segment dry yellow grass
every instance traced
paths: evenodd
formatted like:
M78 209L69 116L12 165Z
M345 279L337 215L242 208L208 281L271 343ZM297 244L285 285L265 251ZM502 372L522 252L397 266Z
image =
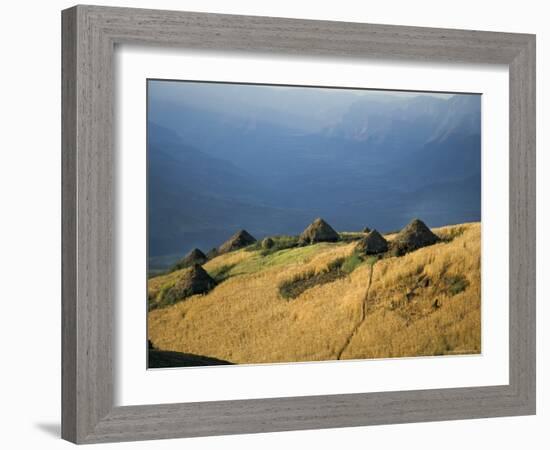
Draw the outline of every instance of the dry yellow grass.
M391 357L468 353L479 353L481 349L480 284L480 224L474 223L434 229L438 235L452 240L421 249L401 257L384 258L375 264L363 321L362 311L368 284L370 266L365 262L348 276L307 290L294 300L286 301L279 294L278 285L301 273L323 271L331 261L352 253L356 243L321 244L285 250L263 257L259 253L243 250L220 256L205 264L205 269L210 272L227 266L231 276L206 295L194 296L170 307L149 312L148 321L149 338L158 349L205 355L237 363L257 363ZM178 272L149 280L149 295L154 294L177 278ZM462 283L462 288L454 292L456 279Z

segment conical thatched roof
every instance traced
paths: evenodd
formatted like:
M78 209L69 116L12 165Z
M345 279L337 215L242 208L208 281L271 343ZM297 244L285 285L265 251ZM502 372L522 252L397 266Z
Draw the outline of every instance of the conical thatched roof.
M232 251L245 247L257 241L256 239L245 230L240 230L232 236L224 243L218 248L218 254L226 253Z
M317 218L304 230L300 236L300 243L305 244L310 244L318 242L335 242L339 240L339 234L326 222L321 218Z
M179 261L174 265L173 270L177 270L189 267L195 264L204 264L207 260L206 256L199 248L195 248L188 253Z
M165 304L172 304L180 301L192 295L208 293L215 285L215 280L211 278L209 275L199 264L195 264L180 275L174 285L165 292L161 300Z
M357 246L357 250L364 254L368 255L372 255L386 252L388 249L388 244L386 240L377 230L372 230L367 236L360 240Z
M409 224L398 233L392 242L392 253L396 255L401 255L419 248L435 244L440 240L426 225L425 223L418 219L413 219Z
M366 227L361 231L364 233L369 233L371 232L371 228L369 228L368 226Z

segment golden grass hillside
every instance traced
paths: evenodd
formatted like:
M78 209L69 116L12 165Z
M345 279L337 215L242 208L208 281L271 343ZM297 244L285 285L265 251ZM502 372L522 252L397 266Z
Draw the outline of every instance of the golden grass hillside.
M283 299L279 290L281 284L304 275L326 271L332 262L353 253L356 242L324 243L282 250L263 257L260 251L241 250L219 256L202 266L210 274L223 274L224 280L207 294L194 296L165 308L151 310L148 314L148 336L156 349L202 355L241 364L283 362L479 353L481 349L480 223L470 223L433 229L443 242L397 257L387 257L363 262L350 273L331 282L310 287L294 299ZM152 298L171 285L180 271L148 280L148 295Z

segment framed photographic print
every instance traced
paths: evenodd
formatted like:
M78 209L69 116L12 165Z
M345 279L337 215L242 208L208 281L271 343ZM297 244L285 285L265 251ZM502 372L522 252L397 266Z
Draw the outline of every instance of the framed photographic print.
M148 305L149 367L268 363L425 356L481 353L481 95L218 83L151 79L147 80L148 266Z
M63 438L79 443L199 436L530 414L535 414L535 40L533 35L86 6L77 6L63 12Z

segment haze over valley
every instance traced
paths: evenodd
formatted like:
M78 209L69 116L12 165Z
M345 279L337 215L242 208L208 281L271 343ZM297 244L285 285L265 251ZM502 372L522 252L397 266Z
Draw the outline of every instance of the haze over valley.
M208 250L223 242L237 230L244 228L258 239L276 234L297 235L316 217L323 217L338 230L356 231L367 225L384 232L400 229L413 217L420 217L433 227L480 220L481 164L480 95L422 94L355 90L276 87L150 80L148 86L148 199L149 269L164 270L194 247Z

